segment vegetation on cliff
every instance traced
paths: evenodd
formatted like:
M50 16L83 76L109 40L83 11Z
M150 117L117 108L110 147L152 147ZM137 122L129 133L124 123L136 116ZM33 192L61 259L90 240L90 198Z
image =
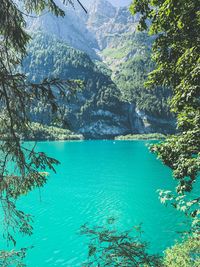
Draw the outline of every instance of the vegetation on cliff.
M132 134L121 136L119 136L115 137L115 140L162 140L166 138L166 136L162 134L156 133L152 133L150 134Z
M152 115L158 118L167 118L172 121L172 114L169 109L169 102L171 94L171 90L167 87L163 86L158 86L152 90L145 88L144 83L146 80L149 72L150 72L154 69L155 65L151 58L152 50L152 45L154 38L149 37L146 33L137 33L131 38L133 39L131 44L126 43L129 53L125 52L125 61L118 66L116 71L114 75L114 80L120 90L122 95L122 99L130 103L134 103L137 109L143 111L147 114Z
M22 138L23 139L27 141L42 141L46 140L50 141L63 140L82 140L85 138L80 134L76 134L72 132L69 130L53 126L48 126L43 124L35 123L32 122L31 127L32 127L32 131L28 132L26 132Z

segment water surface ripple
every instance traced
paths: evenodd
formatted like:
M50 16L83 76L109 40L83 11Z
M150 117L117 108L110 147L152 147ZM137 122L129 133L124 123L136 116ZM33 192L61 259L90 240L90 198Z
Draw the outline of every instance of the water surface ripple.
M117 218L116 228L120 230L126 230L142 222L144 233L144 239L150 242L150 251L161 253L166 246L171 245L177 236L176 231L180 229L182 221L181 216L174 210L160 204L156 190L160 188L171 189L175 186L169 169L165 167L149 152L147 147L148 141L85 141L83 142L42 142L38 144L38 149L46 152L59 160L61 164L57 169L57 175L51 175L48 183L40 192L36 190L28 196L21 199L19 205L26 211L34 215L34 235L28 238L20 238L19 245L23 246L34 245L33 249L28 252L27 263L28 267L79 266L87 257L87 240L78 234L79 227L87 222L93 225L102 225L106 223L107 218L112 216Z

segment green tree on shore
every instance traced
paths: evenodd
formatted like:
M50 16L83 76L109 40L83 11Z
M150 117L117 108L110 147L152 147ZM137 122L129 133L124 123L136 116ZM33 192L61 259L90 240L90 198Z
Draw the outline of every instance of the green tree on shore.
M200 0L164 0L160 1L154 0L134 0L130 8L132 14L141 13L139 25L139 30L148 30L150 34L156 36L153 46L153 59L156 64L155 70L150 73L145 86L152 87L160 85L172 88L173 95L170 103L171 109L177 116L177 126L178 134L169 137L166 141L152 147L152 151L155 152L165 165L169 166L173 171L173 175L177 182L176 193L160 191L160 195L162 202L169 200L175 208L183 211L194 219L193 224L197 231L199 227L200 203L200 196L192 197L190 193L194 187L200 170L200 56Z

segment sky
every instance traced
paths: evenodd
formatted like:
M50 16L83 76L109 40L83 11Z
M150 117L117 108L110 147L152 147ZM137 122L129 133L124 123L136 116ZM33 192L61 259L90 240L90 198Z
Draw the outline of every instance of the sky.
M131 3L131 0L109 0L109 3L110 1L113 5L118 6L126 6Z
M132 2L131 0L106 0L108 1L114 5L115 6L126 6ZM86 4L84 5L91 4L92 4L92 2L96 1L94 0L82 0L82 3Z

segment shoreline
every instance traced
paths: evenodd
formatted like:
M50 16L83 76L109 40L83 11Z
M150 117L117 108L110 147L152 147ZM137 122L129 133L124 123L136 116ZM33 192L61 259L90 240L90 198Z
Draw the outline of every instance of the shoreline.
M72 136L72 138L60 139L59 138L55 139L32 139L25 139L22 141L29 142L74 142L93 141L150 141L165 140L166 137L167 136L162 134L156 133L152 134L138 134L124 135L116 136L112 138L96 138L98 139L92 138L85 138L82 136L76 135L78 136L77 138Z
M152 140L164 140L166 139L166 135L158 133L151 133L147 134L135 134L123 135L115 137L115 140L120 141L135 141L133 140L137 141L139 140L143 141L142 140L146 141L150 140L154 141Z
M28 134L25 136L18 137L20 141L25 142L62 142L69 142L96 141L140 141L138 140L144 141L148 141L165 140L167 136L167 135L162 134L158 133L140 134L130 134L126 135L110 136L106 136L103 138L97 136L97 138L91 138L88 136L84 136L81 134L70 132L67 130L61 128L51 127L45 127L45 131L43 127L43 129L33 134ZM0 138L1 141L8 141L12 142L12 139L6 138L6 136L2 137L4 138Z

